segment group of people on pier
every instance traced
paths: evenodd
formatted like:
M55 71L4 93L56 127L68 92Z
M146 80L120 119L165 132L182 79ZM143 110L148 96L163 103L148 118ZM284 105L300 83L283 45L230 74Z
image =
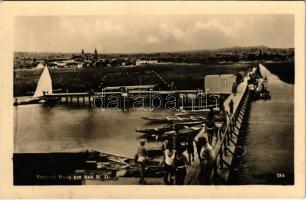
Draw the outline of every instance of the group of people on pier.
M206 133L207 137L202 136L197 138L193 136L189 136L187 139L183 140L180 139L177 134L163 142L164 180L164 184L171 185L173 184L182 185L184 184L187 173L187 166L192 164L195 160L194 152L197 151L197 155L200 162L201 172L199 176L199 182L202 184L209 184L209 180L211 172L215 159L215 154L213 148L213 138L215 138L215 141L221 140L222 134L226 126L224 125L227 123L227 119L230 115L225 110L223 106L220 107L220 112L217 113L211 108L208 114L206 125ZM146 184L144 179L145 175L145 171L146 161L148 159L148 155L147 151L145 147L146 140L140 140L140 145L135 156L136 161L139 165L140 171L140 177L139 184ZM230 110L232 113L233 107L233 101L231 101ZM187 152L188 158L184 155L185 150ZM178 133L178 130L175 131Z
M250 92L250 97L253 99L261 99L259 98L266 99L270 99L271 97L269 92L267 89L267 76L263 77L260 71L259 65L255 67L254 66L248 75L248 88Z
M201 136L200 135L194 136L180 140L179 135L179 130L175 127L176 134L172 137L164 141L163 145L164 177L164 184L174 184L181 185L188 183L185 179L187 172L187 165L193 165L193 167L200 167L199 182L201 184L210 184L211 175L216 163L216 156L213 148L219 141L223 141L225 131L228 123L234 115L235 110L234 101L236 94L238 85L235 85L233 89L233 94L234 98L230 99L228 105L228 112L225 108L224 99L219 97L219 108L216 112L211 106L205 123L205 134ZM250 74L249 72L247 81L249 93L252 96L255 92L260 93L267 91L267 87L266 85L267 81L266 77L261 76L259 66L252 68ZM140 143L139 152L137 161L141 169L140 178L140 182L141 184L145 183L144 176L145 162L138 158L142 156L147 156L144 146L145 146L145 142L143 139ZM197 161L195 157L195 150L197 154Z
M168 141L168 140L164 142L164 184L169 185L184 185L186 174L187 176L187 166L191 164L183 153L184 153L183 148L179 148L175 147L174 141ZM215 154L213 149L211 145L207 141L205 137L199 137L197 143L197 145L201 147L198 151L201 168L201 173L199 179L199 183L208 183L209 178L213 165L215 158ZM140 145L137 151L136 160L139 166L140 173L140 177L139 184L146 184L145 178L145 174L146 162L148 158L148 154L145 147L146 141L141 139Z
M163 146L164 168L164 183L168 185L174 185L172 184L183 185L184 183L185 177L187 173L186 167L191 164L190 162L184 154L185 149L182 147L180 139L175 136L168 139L163 142ZM148 158L148 153L145 147L146 140L142 139L140 141L140 145L138 148L136 156L135 154L135 159L139 165L140 171L140 177L139 184L146 184L145 179L144 181L145 171L146 161ZM187 152L190 153L190 151Z
M225 125L227 122L228 117L232 114L233 110L234 103L232 99L229 104L230 110L230 114L226 111L225 112L224 106L222 106L220 107L220 111L219 113L215 113L215 112L211 107L208 115L206 125L206 130L208 138L208 142L212 145L213 139L215 137L217 142L218 139L221 139L222 133L224 131Z

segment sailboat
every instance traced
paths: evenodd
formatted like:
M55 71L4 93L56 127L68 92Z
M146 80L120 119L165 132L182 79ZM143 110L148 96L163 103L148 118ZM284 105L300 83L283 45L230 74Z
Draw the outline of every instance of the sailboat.
M41 75L38 81L37 87L35 92L33 98L36 98L44 96L46 94L52 94L52 82L50 74L47 66L45 66Z
M40 102L45 94L52 94L52 82L50 74L47 66L44 66L43 72L42 73L38 81L37 87L35 92L33 96L30 100L26 100L19 102L15 101L14 105L21 105L32 104L36 104Z

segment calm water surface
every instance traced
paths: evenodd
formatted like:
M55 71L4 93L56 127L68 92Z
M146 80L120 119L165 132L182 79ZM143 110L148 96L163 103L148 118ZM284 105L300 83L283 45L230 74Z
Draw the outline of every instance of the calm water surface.
M261 100L252 102L250 112L249 123L243 144L243 152L241 156L241 162L239 166L239 184L293 184L294 160L294 85L280 81L275 75L268 74L268 79L269 89L272 99L267 101Z
M165 111L151 112L153 111L138 111L124 112L111 110L99 111L91 109L81 108L72 108L61 106L51 108L40 105L27 105L15 107L15 111L14 152L75 152L83 150L94 150L122 155L130 157L134 155L138 145L136 137L141 134L134 131L137 128L144 128L160 125L149 125L140 117L147 116L163 116L171 114Z

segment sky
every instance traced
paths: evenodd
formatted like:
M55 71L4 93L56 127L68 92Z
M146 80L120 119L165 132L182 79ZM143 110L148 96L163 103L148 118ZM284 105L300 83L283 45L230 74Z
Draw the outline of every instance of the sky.
M294 47L294 16L281 14L239 15L228 15L217 15L119 15L109 16L105 15L95 16L24 16L15 18L15 51L32 52L63 52L72 53L81 52L81 48L86 52L93 52L95 48L101 53L140 53L182 51L208 49L214 49L237 46L252 46L263 45L274 48L289 48Z

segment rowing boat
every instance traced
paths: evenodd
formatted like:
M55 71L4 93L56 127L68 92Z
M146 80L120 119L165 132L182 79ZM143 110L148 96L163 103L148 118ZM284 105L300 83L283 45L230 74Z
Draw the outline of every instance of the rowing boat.
M194 126L205 123L205 121L203 120L199 121L194 121L184 122L174 123L174 126L179 128L187 126L189 127L190 126Z
M204 120L207 118L203 117L197 117L191 116L187 117L169 116L171 117L143 117L143 119L150 121L152 123L175 123L184 122L195 121Z
M173 129L173 126L171 125L166 125L166 126L158 128L150 128L138 129L134 130L137 132L149 134L162 134L167 131L169 131Z

